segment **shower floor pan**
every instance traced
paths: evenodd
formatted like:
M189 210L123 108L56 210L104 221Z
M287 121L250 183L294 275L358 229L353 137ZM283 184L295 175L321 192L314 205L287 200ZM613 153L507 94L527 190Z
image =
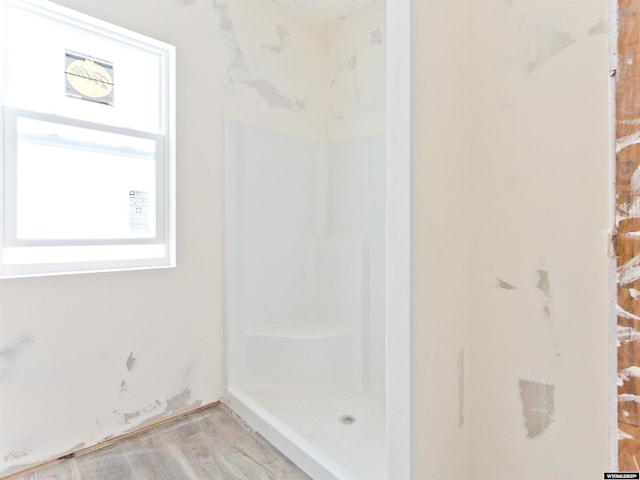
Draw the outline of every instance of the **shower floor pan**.
M321 480L386 480L386 423L384 396L371 391L347 387L307 387L257 386L242 390L231 388L225 400L229 407L314 479Z

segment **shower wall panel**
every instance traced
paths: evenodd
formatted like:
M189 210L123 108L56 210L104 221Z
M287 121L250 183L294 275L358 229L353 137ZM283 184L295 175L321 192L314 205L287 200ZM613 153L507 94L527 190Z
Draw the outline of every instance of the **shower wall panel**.
M313 234L316 203L316 162L322 160L324 148L320 142L252 127L238 125L236 129L236 212L235 217L237 228L238 296L237 300L239 320L249 329L270 325L299 321L306 316L306 297L308 238Z
M329 143L328 208L328 236L362 239L366 244L367 272L365 331L363 342L365 360L363 373L364 377L363 382L380 394L385 394L385 330L386 240L386 136L382 134L374 134Z
M229 297L235 318L230 327L236 366L231 381L235 385L273 384L278 385L355 385L359 387L374 385L379 393L384 393L384 135L362 137L328 144L229 121L230 162L228 166L234 228L233 241L235 284Z

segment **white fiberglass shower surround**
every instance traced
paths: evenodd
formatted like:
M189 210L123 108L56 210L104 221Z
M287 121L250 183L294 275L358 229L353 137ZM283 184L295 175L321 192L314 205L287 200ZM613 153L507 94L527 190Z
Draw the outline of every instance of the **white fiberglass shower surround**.
M326 141L311 139L228 120L226 126L226 309L227 389L224 400L229 407L315 479L372 480L411 478L410 391L410 183L409 80L410 4L391 1L386 8L387 91L394 95L386 100L387 131Z
M228 169L229 182L235 189L230 206L233 212L230 229L233 254L232 281L235 286L229 294L230 334L243 336L234 346L231 362L236 364L235 385L230 385L229 394L246 402L253 401L295 430L302 440L325 454L348 471L357 472L356 478L376 479L385 468L367 459L370 455L379 460L385 459L384 285L385 279L385 135L375 135L330 143L325 143L229 122L226 140L230 146Z

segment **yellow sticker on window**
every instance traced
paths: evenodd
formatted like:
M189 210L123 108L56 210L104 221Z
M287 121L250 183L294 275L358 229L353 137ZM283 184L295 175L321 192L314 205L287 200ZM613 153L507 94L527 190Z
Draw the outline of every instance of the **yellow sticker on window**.
M65 61L66 95L104 104L113 105L114 93L113 66L111 63L83 55L70 52L66 52Z

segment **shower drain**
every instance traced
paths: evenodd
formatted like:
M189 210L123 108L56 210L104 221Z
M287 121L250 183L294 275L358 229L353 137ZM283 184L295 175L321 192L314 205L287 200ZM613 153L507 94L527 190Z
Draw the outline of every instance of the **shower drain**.
M344 415L339 418L341 422L348 425L353 424L356 420L356 418L354 416L350 415Z

